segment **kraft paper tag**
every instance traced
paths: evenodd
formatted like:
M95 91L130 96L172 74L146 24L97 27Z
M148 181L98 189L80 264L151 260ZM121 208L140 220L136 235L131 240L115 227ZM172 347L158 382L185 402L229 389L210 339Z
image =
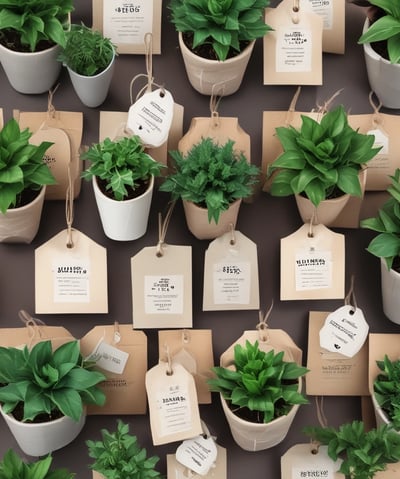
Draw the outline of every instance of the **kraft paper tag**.
M162 9L162 0L137 0L133 3L128 3L121 0L92 0L93 18L93 28L102 32L104 36L110 38L116 46L119 54L145 54L145 49L144 38L147 33L151 33L153 38L153 54L161 54L161 31Z
M153 328L173 328L192 327L192 285L191 246L178 246L163 244L163 254L159 256L157 247L145 247L131 259L132 302L133 318L134 329Z
M311 229L309 224L305 224L292 234L281 239L281 279L280 283L281 289L280 294L281 300L314 299L333 299L344 298L345 247L344 235L333 232L321 224L313 225Z
M161 363L148 370L145 381L149 407L150 423L153 442L154 445L159 445L191 438L201 433L202 430L195 385L193 377L184 367L178 364Z
M233 231L226 233L212 241L205 252L203 292L203 310L230 310L259 309L259 284L257 250L257 245L239 231Z
M328 447L321 445L317 448L313 445L309 443L307 444L297 444L291 447L281 458L281 479L301 479L311 477L329 479L334 479L337 477L342 477L342 475L336 476L335 472L340 468L341 463L341 459L334 461L328 456Z
M369 394L368 389L368 343L365 343L357 354L350 358L343 355L337 352L332 352L325 349L320 346L319 335L326 319L330 313L324 312L311 311L309 315L309 323L307 355L307 367L309 371L307 375L306 386L306 391L308 395L325 396L364 396Z
M213 467L209 470L207 474L199 476L199 475L177 461L175 454L167 454L167 479L200 479L200 477L206 479L227 479L227 456L226 449L217 444L217 457Z
M343 54L345 50L345 0L308 0L313 12L321 16L323 20L322 50L325 52Z
M72 247L67 246L68 233L65 229L35 250L35 312L43 314L56 313L72 314L79 313L108 313L107 276L107 268L106 249L96 243L78 230L72 229Z
M322 42L323 20L321 16L313 12L309 2L299 2L298 11L294 11L294 0L284 0L275 8L265 8L265 22L273 28L264 38L264 84L299 85L322 85Z
M176 453L176 457L177 461L196 474L203 476L207 475L210 470L213 466L217 458L217 446L213 438L213 437L202 434L192 438L188 439L178 446Z

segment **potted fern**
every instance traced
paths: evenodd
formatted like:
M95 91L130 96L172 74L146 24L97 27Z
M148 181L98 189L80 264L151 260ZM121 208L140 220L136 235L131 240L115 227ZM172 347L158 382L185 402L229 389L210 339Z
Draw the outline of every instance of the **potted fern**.
M171 20L177 30L179 38L179 44L189 81L195 90L206 95L216 94L229 95L235 93L240 87L246 68L257 38L261 38L271 29L264 21L264 9L270 5L270 0L170 0L169 7L171 14ZM215 85L218 90L213 92Z
M286 436L300 405L308 402L302 392L302 378L308 370L294 362L285 360L283 351L277 353L273 350L265 351L259 348L258 340L252 345L247 339L245 345L235 344L233 357L221 355L221 365L213 368L215 378L209 379L208 383L211 391L220 393L221 402L233 437L237 444L245 450L253 451L266 449L274 446L281 442Z
M228 231L230 223L235 227L242 198L249 197L252 193L252 187L258 180L260 171L258 167L249 163L242 152L237 152L234 148L234 143L231 139L221 145L209 138L202 138L199 143L193 145L186 155L182 154L179 150L171 151L170 155L174 161L174 168L160 187L160 190L171 194L173 200L182 199L188 228L197 239L208 239L215 238Z

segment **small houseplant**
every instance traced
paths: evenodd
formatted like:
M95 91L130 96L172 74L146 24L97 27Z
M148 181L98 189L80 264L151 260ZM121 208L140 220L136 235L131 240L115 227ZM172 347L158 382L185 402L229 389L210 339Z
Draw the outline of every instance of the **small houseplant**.
M101 440L90 440L86 441L90 457L95 461L89 466L98 476L104 479L124 479L128 477L131 479L154 479L162 477L160 473L154 469L159 459L157 456L147 457L147 453L145 449L141 448L138 442L137 437L129 433L129 425L118 419L116 431L101 430ZM96 479L95 473L93 478Z
M65 446L73 440L81 430L86 419L85 404L103 405L106 397L97 385L106 378L103 374L91 369L91 364L85 363L80 353L79 342L75 340L67 342L53 350L51 341L47 340L38 343L31 348L0 347L0 395L1 413L22 450L27 454L34 456L41 456Z
M371 240L366 251L381 259L381 283L383 310L386 316L392 321L396 323L400 323L400 298L398 293L400 289L400 169L397 169L391 177L391 185L386 189L390 197L378 211L378 216L365 219L360 222L361 227L377 232L377 236Z
M44 198L46 185L55 184L55 179L44 159L45 153L52 143L48 142L42 142L38 145L33 145L29 143L32 133L27 129L21 130L15 119L10 119L4 126L0 132L0 242L23 242L30 243L38 231Z
M347 115L343 106L339 106L334 109L325 113L319 121L303 114L301 127L297 129L293 126L281 127L276 128L276 134L283 147L283 153L269 166L268 175L272 177L270 193L275 196L284 196L295 195L302 219L309 222L316 209L318 221L329 226L341 211L336 209L325 217L323 209L330 207L324 201L330 199L344 207L350 195L361 196L362 190L360 176L365 164L377 154L380 148L373 147L375 140L374 136L360 133L349 125Z
M198 91L203 94L209 95L213 93L227 95L235 93L239 88L256 40L263 37L271 28L264 23L264 9L269 6L269 0L170 0L169 7L171 14L171 20L179 35L179 42L189 80L192 86ZM218 91L213 92L214 85L218 86ZM238 70L234 73L235 64Z
M69 22L69 16L73 9L73 0L32 0L25 2L18 0L5 0L0 3L0 60L10 83L14 89L22 93L42 93L47 91L53 86L60 72L61 64L57 61L60 45L64 45L65 39L65 31Z
M174 169L166 178L159 190L171 193L173 201L182 198L185 211L186 219L189 230L199 239L214 238L228 231L230 222L235 227L241 199L252 195L252 186L258 181L259 173L259 168L249 163L243 153L234 150L234 141L230 140L221 145L207 137L196 144L184 155L178 150L171 151L170 155L174 161ZM198 213L194 218L192 210Z
M123 241L134 240L144 235L146 231L154 186L154 177L160 175L162 165L157 162L147 153L139 136L133 135L128 137L123 137L113 140L106 138L101 142L94 144L82 155L82 159L90 162L88 168L82 173L82 177L87 180L92 180L97 205L105 234L111 239Z
M395 432L386 425L382 425L374 429L365 432L365 427L363 421L355 421L341 425L338 429L331 427L308 427L303 430L306 434L322 444L328 446L328 455L334 461L342 459L339 471L348 479L373 479L378 471L385 471L387 464L400 462L400 435Z
M112 42L109 38L104 37L100 31L93 30L83 24L72 24L70 29L66 34L66 40L65 45L62 49L58 58L67 68L74 88L81 101L87 106L92 107L96 107L103 103L106 98L111 82L113 74L116 49Z
M284 360L284 352L266 351L261 350L257 341L252 345L247 339L245 345L235 344L233 363L212 368L216 378L209 379L208 383L211 391L219 392L224 410L234 438L238 445L247 450L258 450L272 447L284 439L300 405L308 402L301 391L302 378L308 370L294 362Z

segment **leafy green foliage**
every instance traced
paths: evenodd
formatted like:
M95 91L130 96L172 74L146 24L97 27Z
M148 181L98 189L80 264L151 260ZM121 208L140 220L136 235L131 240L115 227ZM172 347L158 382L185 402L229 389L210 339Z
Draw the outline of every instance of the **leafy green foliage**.
M124 200L128 195L127 186L134 191L138 186L140 181L148 180L152 176L157 176L160 174L162 165L152 159L153 158L145 152L144 146L139 136L135 135L128 137L124 137L113 141L107 137L102 143L93 144L82 156L82 159L90 161L90 166L81 174L84 179L89 180L94 176L106 181L106 185L107 190L111 190L115 200L120 201Z
M231 405L262 413L262 422L267 423L278 417L285 415L289 412L293 405L308 403L307 399L298 390L298 379L309 370L292 362L283 361L283 352L276 353L272 350L267 352L260 350L257 341L252 345L248 340L245 345L236 344L234 348L234 369L219 366L212 368L217 378L208 379L210 389L221 393L226 400L230 401Z
M387 415L393 426L396 430L400 430L400 360L391 361L387 355L385 355L383 361L377 361L377 365L382 372L378 374L373 384L375 397L380 406Z
M147 457L147 451L139 446L137 437L129 433L129 425L118 419L116 431L111 432L106 429L101 430L102 439L99 441L88 440L86 443L88 447L90 457L96 459L90 466L90 468L102 474L107 479L145 479L162 478L161 474L154 469L159 459L157 456Z
M74 473L70 473L65 469L59 469L49 470L53 459L50 455L30 463L24 462L13 450L9 449L5 454L3 458L0 462L0 479L71 479L76 476Z
M74 24L66 34L66 43L59 56L58 59L78 74L86 76L93 76L99 74L107 68L113 58L115 47L109 38L105 38L101 32L93 30L83 24L79 25Z
M68 19L68 15L73 9L73 0L0 0L0 31L12 30L17 32L20 36L21 45L26 45L31 52L35 51L39 42L44 41L49 41L63 46L65 43L65 24Z
M0 133L0 210L3 214L10 208L19 206L20 194L27 189L38 190L44 185L56 183L54 177L46 163L43 160L46 150L53 144L49 142L43 142L39 145L30 145L29 138L33 135L27 128L21 131L16 119L10 119L4 126Z
M348 123L347 115L342 105L325 113L320 122L302 114L302 126L299 130L292 126L276 128L276 134L282 145L284 151L270 166L268 172L269 176L273 174L270 192L276 196L286 196L303 193L316 207L322 201L330 197L334 191L338 190L345 194L356 196L361 196L362 192L358 175L363 165L369 161L379 152L380 148L372 148L375 141L374 135L362 134L352 128Z
M51 341L47 340L38 343L30 349L26 346L22 349L11 347L0 347L0 402L5 413L12 413L21 402L24 410L23 421L32 421L40 414L52 415L56 411L60 411L63 415L68 416L77 422L80 418L85 404L103 405L105 401L105 394L96 386L106 378L102 373L90 369L91 365L84 362L81 356L78 341L70 341L62 345L53 351Z
M172 13L172 22L178 32L188 33L189 32L194 34L193 48L206 44L211 44L219 61L225 61L231 46L236 52L240 53L240 43L244 41L251 41L264 36L271 28L264 21L264 9L269 6L270 0L171 0L169 6Z
M304 429L305 433L322 444L328 446L328 454L331 459L335 461L340 457L343 461L340 467L339 472L343 473L348 479L372 479L378 471L385 471L387 463L397 463L400 459L400 435L393 431L386 424L376 429L372 429L366 432L362 421L352 421L354 422L341 425L338 429L331 427L324 428L318 427L308 427Z
M175 171L168 176L160 187L161 191L170 192L174 200L181 198L207 208L209 223L213 220L218 223L221 212L228 209L231 203L238 199L250 196L252 192L252 187L258 179L259 173L259 168L249 163L242 152L238 153L234 149L234 143L231 139L221 146L210 138L203 138L200 142L192 147L186 156L179 151L171 151L170 154L175 163Z
M384 258L389 271L392 267L395 257L400 257L400 169L396 169L394 175L390 176L392 184L386 189L391 196L378 211L378 216L362 220L360 223L361 227L375 231L379 233L369 244L367 250L372 254L378 257Z

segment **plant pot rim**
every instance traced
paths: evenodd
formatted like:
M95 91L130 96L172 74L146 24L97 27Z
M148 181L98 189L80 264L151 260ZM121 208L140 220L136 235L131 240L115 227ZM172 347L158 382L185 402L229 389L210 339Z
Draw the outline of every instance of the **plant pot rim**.
M90 76L84 75L78 73L74 70L67 64L65 64L65 67L77 77L80 78L85 79L92 78L90 79L95 79L99 77L112 67L114 60L115 62L116 56L116 51L114 47L113 50L113 55L109 63L102 71L95 75Z
M390 274L394 275L398 277L400 277L400 272L396 271L393 267L388 270L385 259L384 257L379 257L382 267L385 269L388 274Z
M22 52L14 50L11 49L6 47L2 44L0 42L0 49L2 49L22 58L25 57L33 55L39 56L43 56L47 54L48 52L61 48L60 45L56 44L50 47L43 50L30 52Z
M41 189L36 191L38 191L38 192L37 196L30 202L22 206L8 209L5 214L0 212L0 217L8 214L14 214L11 212L23 212L28 209L33 205L41 201L42 196L46 195L45 194L46 189L46 185L42 185Z
M97 189L102 195L105 201L106 201L113 204L120 203L128 204L136 202L138 200L148 193L154 185L154 175L150 175L149 181L147 189L140 195L134 198L129 199L125 200L121 200L121 201L110 198L103 193L98 185L96 176L93 176L92 179L93 187Z
M363 43L363 47L364 51L368 56L385 64L389 66L390 65L394 68L400 68L400 63L396 64L392 63L387 59L383 57L375 51L372 47L371 43L367 42L369 43ZM367 17L364 22L363 27L362 33L364 33L368 29L370 24L370 21Z
M7 416L8 420L12 423L20 425L25 425L29 427L35 428L43 427L43 425L50 424L56 424L68 420L75 422L71 417L65 415L59 418L52 420L48 421L36 422L26 422L18 420L10 413L5 413L1 404L0 405L0 411L3 416ZM84 405L83 415L86 415L86 408Z

